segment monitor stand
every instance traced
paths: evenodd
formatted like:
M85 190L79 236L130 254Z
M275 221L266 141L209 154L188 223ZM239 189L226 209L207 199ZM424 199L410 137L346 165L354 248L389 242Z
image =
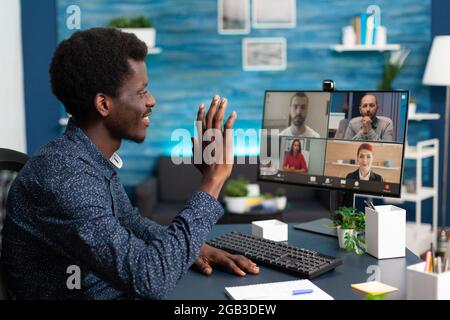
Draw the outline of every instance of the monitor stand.
M330 219L324 218L318 219L307 222L294 225L294 228L299 230L311 232L328 236L337 237L337 233L336 228L328 226L332 223L331 219L335 213L338 208L345 206L350 207L354 207L354 193L349 191L330 191Z

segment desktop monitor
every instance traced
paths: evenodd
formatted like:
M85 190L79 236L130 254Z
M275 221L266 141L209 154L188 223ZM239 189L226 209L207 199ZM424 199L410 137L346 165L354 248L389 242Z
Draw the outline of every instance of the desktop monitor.
M259 180L285 183L357 193L391 197L400 197L404 157L409 96L408 91L266 91L265 94L258 176Z

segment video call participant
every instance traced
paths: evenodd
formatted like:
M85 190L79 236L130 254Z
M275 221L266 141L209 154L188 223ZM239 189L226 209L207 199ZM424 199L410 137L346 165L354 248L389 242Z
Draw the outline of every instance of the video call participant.
M319 138L320 136L318 133L305 124L307 117L308 113L308 109L309 99L305 94L301 92L297 92L291 99L290 104L290 112L289 116L290 122L290 126L282 131L279 135L286 136L306 137L313 138Z
M223 214L223 209L217 198L223 185L231 173L233 165L225 162L226 140L220 163L196 165L202 174L201 184L169 226L162 226L143 216L132 205L117 174L119 165L110 161L125 138L139 143L144 141L150 124L149 117L156 103L154 98L147 89L148 83L146 60L148 47L134 35L110 28L96 28L74 33L70 38L61 42L54 53L50 69L50 78L53 92L63 103L67 112L72 115L65 132L42 148L27 163L18 175L10 189L3 232L1 266L9 294L15 299L165 299L192 265L205 275L210 275L214 266L225 268L240 276L260 272L255 264L242 256L230 254L206 245L205 240L212 227ZM208 111L201 104L196 120L203 124L203 132L210 128L231 129L236 118L234 111L228 119L224 119L227 101L215 96ZM70 290L67 270L72 264L79 267L80 289ZM208 145L200 144L194 139L198 151L202 152Z
M291 147L289 153L287 153L285 157L283 166L283 170L301 173L306 173L308 170L306 162L302 153L300 140L296 139L295 138L292 142Z
M383 182L383 177L377 174L371 170L372 163L374 158L373 145L366 143L364 143L359 146L357 153L357 161L359 168L355 171L350 173L345 177L348 179L357 180L372 181L376 181Z
M359 109L361 116L351 119L347 128L344 138L349 140L386 141L393 141L393 123L390 118L382 116L376 116L378 108L378 104L376 96L372 94L366 94L361 99Z

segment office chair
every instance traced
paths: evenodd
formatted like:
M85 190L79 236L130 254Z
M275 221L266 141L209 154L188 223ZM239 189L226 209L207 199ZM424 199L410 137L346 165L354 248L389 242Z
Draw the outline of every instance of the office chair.
M1 231L3 227L3 222L6 215L6 201L8 192L11 185L18 173L26 163L29 157L27 155L17 151L6 149L0 148L0 258L1 256ZM4 300L7 299L7 293L3 278L0 269L0 300Z

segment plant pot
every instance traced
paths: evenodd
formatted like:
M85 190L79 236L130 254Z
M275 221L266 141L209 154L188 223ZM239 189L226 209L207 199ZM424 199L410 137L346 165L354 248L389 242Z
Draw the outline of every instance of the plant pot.
M339 225L337 228L338 239L339 241L339 246L341 249L345 249L345 241L344 243L345 235L348 233L352 234L356 231L353 229L342 229Z
M287 197L285 196L281 196L283 197L276 197L275 199L277 210L281 211L285 209L286 207L287 201Z
M247 210L247 197L224 197L224 201L226 205L228 211L229 211L233 213L245 213Z
M155 47L156 39L156 29L152 28L121 28L120 30L124 32L131 33L135 34L141 41L145 42L148 48L153 48Z
M262 205L265 211L270 212L276 212L277 210L277 205L276 200L271 198L272 199L265 199L262 201Z

